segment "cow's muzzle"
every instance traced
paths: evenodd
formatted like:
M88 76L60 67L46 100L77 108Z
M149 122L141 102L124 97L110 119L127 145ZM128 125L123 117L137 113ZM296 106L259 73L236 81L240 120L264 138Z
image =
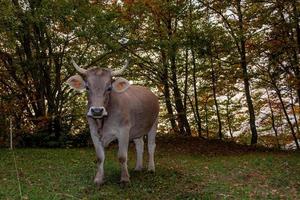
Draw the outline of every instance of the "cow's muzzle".
M107 116L107 112L105 108L103 107L97 107L91 106L93 107L90 107L88 112L87 115L88 117L97 118L102 118L106 116Z

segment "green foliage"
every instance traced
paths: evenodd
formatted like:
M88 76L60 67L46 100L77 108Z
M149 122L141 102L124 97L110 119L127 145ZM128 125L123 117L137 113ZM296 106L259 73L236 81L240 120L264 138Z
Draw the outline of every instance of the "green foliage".
M300 133L298 122L300 93L299 86L299 37L299 5L294 1L285 2L219 1L202 0L198 1L166 1L162 0L110 1L65 0L45 1L17 1L1 0L0 5L0 74L0 108L2 115L0 121L0 145L7 143L6 136L8 128L6 121L8 117L13 117L15 133L22 138L30 137L42 133L53 139L53 145L66 145L65 139L88 131L85 122L86 97L69 90L64 83L75 71L70 64L70 59L74 58L79 64L86 68L94 66L109 68L119 68L127 57L132 59L130 69L123 75L135 83L149 87L160 97L161 106L160 123L160 134L172 133L213 138L217 138L220 132L226 138L230 137L237 140L249 141L249 112L251 108L249 100L253 101L253 108L259 137L264 137L259 142L266 141L264 135L273 135L281 143L292 142L282 138L292 138L295 142ZM266 90L271 94L269 100L265 94ZM128 39L128 43L122 43L122 38ZM271 119L270 107L274 111ZM249 85L244 84L247 76ZM290 115L291 123L286 122Z

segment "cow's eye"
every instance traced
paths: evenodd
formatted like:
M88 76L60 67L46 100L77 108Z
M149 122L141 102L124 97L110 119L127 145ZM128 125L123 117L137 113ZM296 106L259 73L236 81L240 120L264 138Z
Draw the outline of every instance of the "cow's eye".
M85 89L88 90L89 90L89 88L87 82L85 82Z
M111 91L112 90L112 86L111 85L107 87L107 91Z

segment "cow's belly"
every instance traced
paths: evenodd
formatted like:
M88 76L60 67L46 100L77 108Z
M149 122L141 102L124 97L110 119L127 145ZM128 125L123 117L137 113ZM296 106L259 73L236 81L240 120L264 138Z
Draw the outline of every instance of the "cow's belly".
M131 140L142 137L143 136L147 134L148 134L148 133L150 130L152 126L148 127L142 127L134 126L136 127L132 127L132 129L130 131L129 136L130 140Z
M156 120L157 116L154 115L156 114L148 115L150 116L145 116L145 114L139 114L141 115L136 115L135 118L136 119L132 125L132 126L130 129L129 136L130 140L142 137L144 135L148 134L154 124Z

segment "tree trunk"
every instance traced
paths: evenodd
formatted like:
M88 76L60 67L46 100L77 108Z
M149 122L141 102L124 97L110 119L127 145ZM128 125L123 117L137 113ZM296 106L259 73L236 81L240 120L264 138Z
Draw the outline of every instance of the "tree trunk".
M172 77L173 89L175 101L175 107L177 112L178 118L178 124L181 134L185 136L190 136L191 134L191 132L188 120L187 121L186 110L185 111L184 108L181 95L180 92L180 90L178 86L177 77L176 55L176 48L173 43L171 45L169 48L169 56L170 60Z
M229 95L227 95L226 108L226 115L228 127L231 138L233 138L232 128L230 116L229 105L230 102Z
M250 87L248 71L247 66L246 54L246 50L245 43L246 43L244 33L243 34L244 28L243 15L241 9L241 0L237 0L237 9L239 22L240 40L239 38L240 48L240 52L239 50L240 56L240 64L242 69L243 75L244 87L246 98L248 109L249 115L249 119L250 127L252 135L251 140L251 145L257 144L257 138L258 136L255 121L255 114L251 96L250 91Z
M208 110L207 106L208 98L207 98L204 105L205 111L205 117L206 131L206 136L208 140L209 138L209 133L208 118Z
M293 15L294 21L296 33L296 38L297 44L298 54L300 54L300 30L299 19L299 15L300 15L298 10L297 7L297 1L295 0L292 1Z
M212 88L213 96L216 109L217 118L218 122L218 136L221 141L223 137L222 131L222 127L221 118L220 116L218 103L216 93L216 76L214 66L212 61L212 57L211 60L211 72Z
M292 47L291 49L292 53L288 53L288 57L290 58L291 70L292 68L293 74L291 74L295 77L296 81L294 87L297 93L298 101L298 105L300 108L300 74L299 63L300 57L299 59L300 51L300 34L299 17L299 13L297 9L297 5L295 0L291 2L292 9L292 13L289 14L292 15L292 16L290 20L292 22L287 22L286 18L285 17L285 13L284 9L283 4L279 3L277 3L278 13L279 11L282 23L283 24L284 24L286 28L285 27L284 37L286 37L291 43L295 43L296 44L293 49ZM288 74L289 73L291 71L287 70ZM290 26L290 23L292 23L292 26ZM295 32L294 34L294 30L295 28ZM299 116L300 118L300 113Z
M297 148L299 150L300 148L293 126L289 118L289 116L286 109L282 98L281 93L278 87L277 88L277 84L273 81L275 80L272 80L273 84L274 87L277 95L280 101L281 105L282 108L287 121L290 127L291 133L292 135Z
M194 49L193 40L191 36L190 39L190 47L192 58L193 72L192 70L193 86L194 97L195 107L195 120L197 128L198 136L201 137L202 137L202 122L199 110L199 103L197 90L197 86L196 67L196 61ZM191 34L193 31L193 26L192 19L193 21L192 12L193 12L192 9L193 4L192 0L189 0L189 17L188 26L188 30Z
M191 49L192 56L193 72L193 87L194 93L195 109L195 115L196 113L195 119L197 126L197 131L199 136L201 137L202 135L202 125L201 118L199 110L198 95L197 90L196 69L195 54L193 49Z
M291 106L292 111L295 122L297 133L298 136L300 136L300 131L298 121L298 117L297 119L296 112L294 106L293 94L291 93L293 92L292 89L293 88L290 88L290 92Z
M186 49L185 52L185 72L184 87L184 110L187 110L187 104L188 88L188 74L189 76L188 69L188 57L189 57L188 53L188 49Z
M170 67L168 67L166 55L164 51L162 49L161 53L161 57L163 66L163 75L161 79L162 82L164 86L163 91L165 99L165 102L168 114L168 117L170 121L171 125L172 128L175 133L179 133L178 127L176 123L175 118L171 101L170 88L168 78L169 80L168 69Z
M274 113L271 102L268 90L266 88L266 91L268 99L268 103L270 110L271 114L271 118L272 128L275 134L277 146L278 149L280 149L280 145L278 136L278 132L275 124L275 118Z

